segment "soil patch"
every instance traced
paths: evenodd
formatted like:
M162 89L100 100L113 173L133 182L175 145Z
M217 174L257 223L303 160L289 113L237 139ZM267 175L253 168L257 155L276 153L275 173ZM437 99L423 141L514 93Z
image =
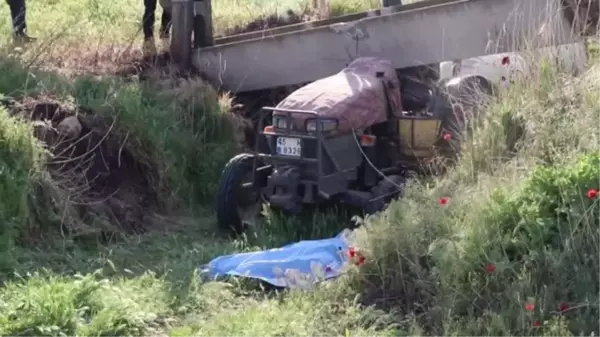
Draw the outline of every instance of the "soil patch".
M304 10L302 13L298 14L291 10L289 10L283 15L274 14L258 18L246 24L236 26L223 34L223 36L227 36L259 31L269 29L290 25L300 23L307 22L312 20L312 15L309 10Z
M91 110L78 107L72 103L61 101L51 96L27 97L22 101L6 100L2 102L13 115L23 116L33 123L35 135L52 154L47 166L53 181L59 190L63 193L79 219L76 225L87 224L95 228L68 228L76 232L105 231L116 226L119 231L132 232L142 232L148 215L157 207L156 195L147 178L152 168L138 162L129 149L126 138L117 135L114 127L115 121L100 116Z
M94 49L84 50L79 49L76 54L68 47L49 51L44 57L44 59L34 60L33 64L39 64L43 69L55 72L69 78L83 75L100 77L115 76L133 80L147 80L157 78L171 77L182 78L198 77L202 75L194 69L183 69L172 63L170 55L166 49L166 41L153 41L138 45L120 46L98 46Z

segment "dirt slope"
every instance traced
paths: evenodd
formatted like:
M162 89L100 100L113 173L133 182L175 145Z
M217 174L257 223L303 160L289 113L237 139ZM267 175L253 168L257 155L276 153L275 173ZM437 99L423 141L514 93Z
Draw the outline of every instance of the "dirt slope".
M156 198L147 177L152 168L138 162L130 152L126 143L127 139L122 139L115 134L115 121L102 118L92 110L80 108L71 103L62 101L50 96L26 97L23 101L7 100L2 102L12 115L19 115L31 121L34 126L34 134L52 154L47 166L57 188L64 193L80 219L86 224L99 223L95 217L107 217L105 223L114 225L128 232L143 232L145 219L150 210L156 208Z

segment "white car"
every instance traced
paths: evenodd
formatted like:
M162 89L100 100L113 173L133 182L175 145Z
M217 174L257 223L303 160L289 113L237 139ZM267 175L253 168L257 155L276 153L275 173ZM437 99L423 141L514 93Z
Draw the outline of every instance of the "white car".
M456 62L452 61L447 61L441 62L439 66L440 76L440 80L455 76L472 75L476 74L484 77L496 85L505 86L509 85L512 78L515 74L521 72L526 73L528 70L528 65L534 57L531 53L521 52L506 53L489 55L471 58ZM584 71L587 66L587 55L584 43L577 43L541 49L541 53L549 55L563 66L565 70L578 74Z

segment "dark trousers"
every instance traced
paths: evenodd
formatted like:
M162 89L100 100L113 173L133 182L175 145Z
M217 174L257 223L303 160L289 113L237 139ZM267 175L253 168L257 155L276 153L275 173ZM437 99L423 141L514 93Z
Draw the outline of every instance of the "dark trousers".
M155 13L157 4L157 0L144 0L145 10L143 16L143 32L145 38L151 38L153 35L153 30L155 19ZM164 35L168 34L171 24L171 20L172 20L170 11L163 8L162 16L161 17L160 34Z
M7 4L8 4L10 9L13 26L13 32L16 34L23 34L26 30L26 22L25 17L26 13L25 0L6 0Z

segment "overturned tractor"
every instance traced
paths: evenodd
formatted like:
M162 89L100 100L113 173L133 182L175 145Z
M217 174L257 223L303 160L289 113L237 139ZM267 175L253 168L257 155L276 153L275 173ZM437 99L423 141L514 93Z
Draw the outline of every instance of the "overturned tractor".
M383 209L388 202L402 194L402 187L410 173L418 170L422 163L440 154L447 155L454 151L448 139L458 139L477 104L494 93L492 84L483 77L474 75L446 79L437 83L419 97L404 95L397 73L390 61L369 57L356 59L337 74L315 81L293 92L275 107L264 107L261 113L254 152L236 155L225 167L220 180L217 201L217 217L220 225L239 233L252 224L260 213L262 203L267 202L273 207L292 213L299 213L306 204L341 203L359 207L369 214ZM271 125L264 125L267 115L272 121Z

